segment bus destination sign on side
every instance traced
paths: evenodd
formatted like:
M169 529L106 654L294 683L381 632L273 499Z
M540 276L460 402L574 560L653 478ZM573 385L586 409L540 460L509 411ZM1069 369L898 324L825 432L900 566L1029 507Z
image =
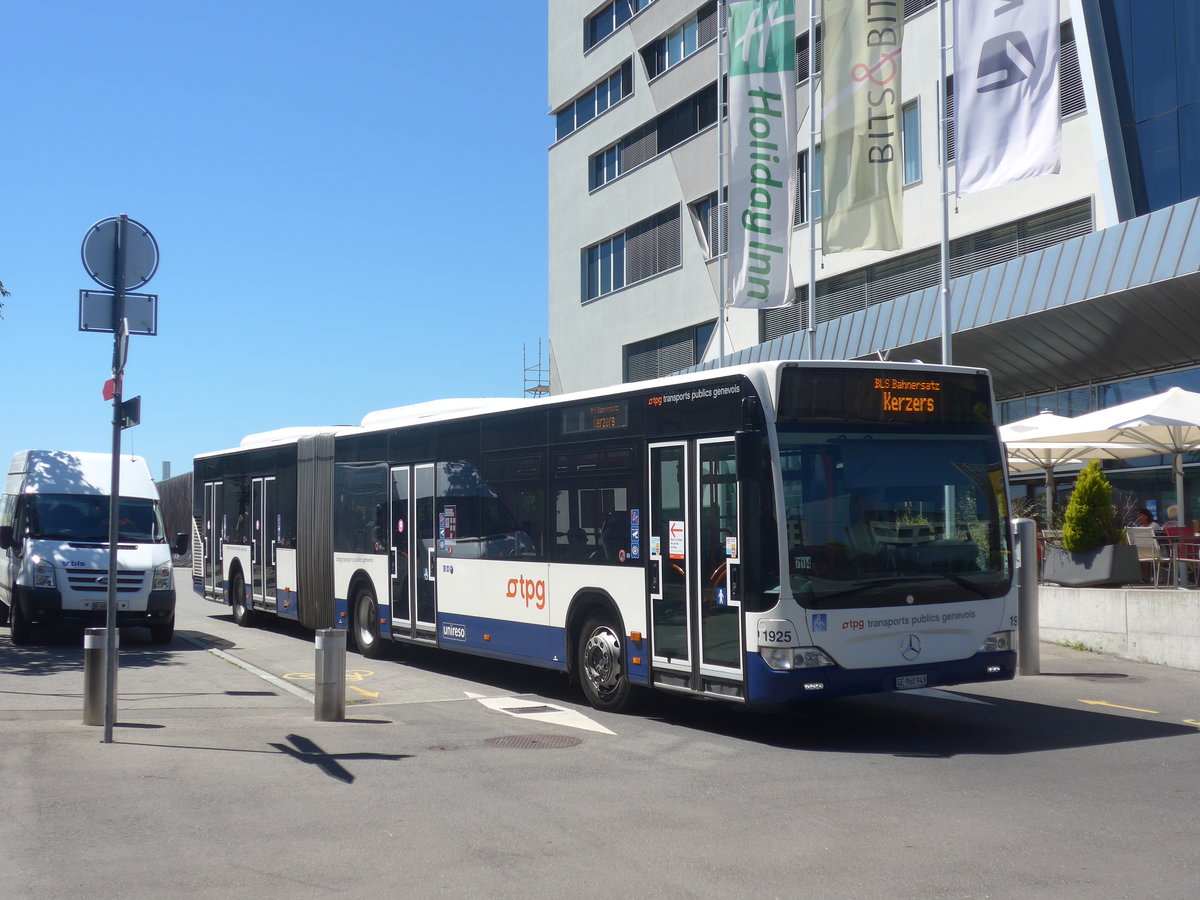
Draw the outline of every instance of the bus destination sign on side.
M562 434L574 434L622 429L628 427L628 407L625 401L607 402L564 410L562 414Z

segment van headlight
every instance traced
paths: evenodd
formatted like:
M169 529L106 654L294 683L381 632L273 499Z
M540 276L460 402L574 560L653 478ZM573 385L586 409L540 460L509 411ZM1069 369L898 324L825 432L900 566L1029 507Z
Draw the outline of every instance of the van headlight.
M172 565L169 561L155 567L153 575L152 586L152 590L159 591L170 590L172 586Z
M56 577L54 565L51 561L34 557L33 560L33 581L34 587L43 588L56 588Z
M1012 631L999 631L991 634L980 647L978 652L1004 652L1012 650L1014 645Z

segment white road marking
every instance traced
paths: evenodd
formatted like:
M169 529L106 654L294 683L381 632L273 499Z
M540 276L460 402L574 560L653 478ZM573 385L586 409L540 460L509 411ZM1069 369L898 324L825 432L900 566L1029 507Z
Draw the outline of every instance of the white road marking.
M310 703L315 703L315 695L289 682L251 664L211 646L204 642L188 635L177 632L176 636L196 646L206 650L217 657L233 664L262 679Z
M499 698L476 697L479 703L490 709L504 713L510 716L606 734L615 735L614 732L574 710L534 700L519 699L511 697Z

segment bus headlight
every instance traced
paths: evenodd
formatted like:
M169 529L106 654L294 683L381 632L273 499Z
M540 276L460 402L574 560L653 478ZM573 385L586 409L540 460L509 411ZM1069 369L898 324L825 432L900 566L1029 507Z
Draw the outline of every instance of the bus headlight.
M152 591L159 591L170 590L172 586L172 564L167 562L155 567L153 574L152 587Z
M32 560L34 564L34 575L33 582L35 587L42 588L56 588L56 578L54 566L51 561L35 557Z
M763 647L759 652L766 664L773 670L784 671L833 666L833 661L820 649L813 647L790 648L772 647Z
M1012 650L1014 645L1012 631L999 631L991 634L984 642L979 649L979 652L1004 652Z

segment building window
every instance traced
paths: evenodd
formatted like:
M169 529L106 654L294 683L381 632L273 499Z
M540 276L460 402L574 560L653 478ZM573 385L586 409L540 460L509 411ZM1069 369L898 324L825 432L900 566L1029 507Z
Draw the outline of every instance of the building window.
M562 139L632 93L632 60L627 58L621 66L582 95L556 113L556 140Z
M910 19L919 12L926 8L934 5L935 0L904 0L903 9L903 16L905 21Z
M584 50L587 51L625 24L637 13L649 5L654 0L613 0L585 20L584 31Z
M678 206L674 206L631 226L621 233L584 249L581 255L581 302L587 302L680 265L681 259L680 226L680 211Z
M718 204L715 192L694 203L690 207L703 236L706 258L712 259L728 251L727 203Z
M623 381L630 382L651 379L675 373L699 363L715 329L715 320L627 345L623 349Z
M952 240L950 246L950 277L956 278L1092 232L1092 207L1088 199ZM937 247L929 247L822 280L817 284L815 324L820 324L892 299L937 286L940 281L940 255ZM760 320L760 341L766 341L803 328L803 286L798 290L797 304L763 311Z
M795 208L793 219L793 228L810 222L810 210L814 219L819 220L822 215L822 192L823 180L821 147L815 149L815 168L808 165L808 150L803 150L798 155L796 185Z
M711 1L699 9L697 13L667 34L650 43L641 50L648 77L654 78L693 54L701 48L717 38L717 4Z
M796 51L795 60L797 79L797 84L805 84L809 79L810 33L806 31L796 37ZM816 37L816 43L814 63L814 73L820 74L822 63L822 31L819 24L815 29Z
M921 180L921 145L919 109L918 102L914 100L904 106L902 112L903 176L904 185L911 185Z
M594 190L641 164L668 151L717 122L717 93L715 82L658 116L651 122L626 135L616 143L594 154L589 161L589 189Z

